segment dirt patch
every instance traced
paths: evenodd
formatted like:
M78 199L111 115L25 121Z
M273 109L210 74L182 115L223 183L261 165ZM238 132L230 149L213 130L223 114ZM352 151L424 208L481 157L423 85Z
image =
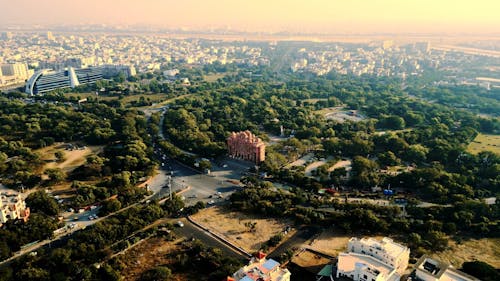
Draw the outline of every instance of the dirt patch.
M356 235L347 235L334 230L330 228L324 231L320 234L318 238L314 239L308 247L319 252L332 256L336 257L341 252L347 251L347 246L349 239ZM381 240L384 236L373 236L374 239Z
M342 168L342 167L346 168L346 170L350 169L350 168L352 164L351 160L342 160L340 161L339 161L329 168L328 171L331 172L336 169L338 168Z
M169 258L169 254L175 252L180 251L180 247L174 242L169 242L162 238L151 238L131 249L125 254L120 257L120 258L124 265L124 269L121 273L125 280L138 280L142 273L157 266L165 265L170 268L173 268L170 266L174 261ZM174 274L172 280L187 280L185 275Z
M71 150L66 150L64 144L57 144L42 149L38 151L44 161L49 162L45 165L44 169L55 168L59 168L66 172L70 172L79 166L85 163L86 157L92 154L96 154L102 151L103 146L94 146ZM54 154L58 151L62 152L64 155L64 161L60 162L56 162L56 158Z
M250 253L258 251L265 242L275 235L283 232L284 229L292 223L286 220L279 221L274 219L268 219L236 212L232 212L219 207L214 207L203 210L192 216L195 221L214 232L222 236L226 239ZM283 241L292 235L295 232L292 230L284 237ZM250 223L255 223L255 228L251 229L248 225Z
M331 260L306 250L304 250L293 256L291 262L292 262L301 267L309 271L314 273L318 273L325 265L332 262Z
M479 240L475 239L464 241L458 244L454 241L450 241L449 244L450 248L442 252L432 254L432 257L451 264L457 268L460 268L463 262L477 260L485 262L497 268L500 268L500 238L484 238Z

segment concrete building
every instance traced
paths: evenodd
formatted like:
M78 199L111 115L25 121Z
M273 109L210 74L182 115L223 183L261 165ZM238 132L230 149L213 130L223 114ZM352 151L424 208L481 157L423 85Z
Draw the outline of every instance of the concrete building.
M114 65L106 65L99 67L92 67L76 69L72 67L68 67L62 71L54 71L47 69L41 70L32 75L27 82L25 92L32 95L45 93L56 89L69 88L73 88L79 85L84 84L94 83L97 81L106 77L113 77L123 72L127 77L136 74L134 66Z
M6 31L8 32L3 32L1 38L4 40L9 40L13 38L13 36L12 32Z
M415 270L408 279L413 281L417 280L418 281L479 281L480 279L474 277L460 271L454 268L449 264L432 259L424 255L419 260L415 266Z
M336 277L346 277L356 281L399 281L401 276L398 273L395 268L369 255L353 253L340 253L338 257L337 273Z
M36 72L27 82L25 92L31 95L40 94L58 89L67 88L73 88L81 84L95 83L98 80L103 78L102 71L100 68L91 68L75 69L70 67L62 71L52 71L47 69Z
M391 238L384 237L380 242L372 238L360 238L352 237L348 243L348 252L362 254L371 256L396 269L399 274L403 274L408 266L410 252L410 248L394 242Z
M25 81L33 74L33 70L28 69L27 64L23 63L4 63L0 65L0 84L11 84L20 83Z
M228 150L230 156L252 162L259 163L265 160L265 145L263 141L259 138L247 130L248 131L238 132L239 133L232 132L230 136L227 138Z
M379 241L372 238L358 238L354 237L349 240L346 253L339 253L336 278L345 277L350 278L355 281L399 281L402 274L403 275L408 265L410 252L409 248L400 244L396 243L391 239L386 237Z
M251 259L248 265L243 267L226 280L231 281L290 281L291 273L287 269L283 269L280 267L280 263L272 259L266 259L266 254L259 252L256 256Z
M12 194L0 193L0 226L10 220L22 219L26 222L28 220L30 213L30 209L26 205L20 194Z

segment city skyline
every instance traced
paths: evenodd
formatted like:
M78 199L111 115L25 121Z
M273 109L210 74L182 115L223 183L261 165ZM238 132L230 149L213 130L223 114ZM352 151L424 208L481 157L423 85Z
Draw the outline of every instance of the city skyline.
M310 33L397 33L401 34L412 33L495 34L500 33L500 19L496 13L500 8L500 2L492 0L464 1L443 0L438 3L429 0L413 1L378 0L374 1L357 0L348 2L344 1L313 0L308 2L279 0L268 2L262 0L250 1L232 1L224 0L210 1L190 0L181 2L153 0L135 1L99 1L95 0L77 1L48 0L43 2L30 0L11 1L0 0L0 26L5 27L19 25L78 25L95 24L118 25L146 25L173 28L200 29L215 29L220 28L254 32L277 32L284 31Z

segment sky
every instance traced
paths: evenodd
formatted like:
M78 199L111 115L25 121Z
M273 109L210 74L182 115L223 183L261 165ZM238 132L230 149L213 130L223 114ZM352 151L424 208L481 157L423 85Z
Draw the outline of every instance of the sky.
M150 25L174 28L206 29L211 28L228 28L247 31L278 31L334 33L456 33L478 34L500 33L500 0L301 0L124 0L0 0L0 27L15 24L37 25L88 24L127 25Z

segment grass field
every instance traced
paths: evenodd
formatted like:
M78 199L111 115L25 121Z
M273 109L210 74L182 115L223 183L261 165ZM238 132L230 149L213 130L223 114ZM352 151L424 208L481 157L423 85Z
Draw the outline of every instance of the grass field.
M473 239L462 241L459 245L454 241L450 241L449 244L450 248L442 252L432 254L433 257L449 263L458 268L460 268L463 262L477 260L485 262L497 268L500 268L500 238L484 238L479 240Z
M166 265L171 268L169 265L175 262L171 256L171 254L180 250L180 245L174 241L175 242L169 242L162 238L151 238L131 249L124 254L120 260L123 262L124 267L121 273L125 280L139 280L142 273L157 266ZM173 274L172 279L168 279L173 281L188 280L187 276L179 274Z
M192 216L195 221L214 232L221 235L236 245L251 253L259 250L262 244L269 240L272 236L282 232L286 226L291 224L287 221L280 221L273 219L262 218L237 212L231 212L219 207L214 207L205 209ZM250 232L249 227L244 225L248 222L256 223L255 230ZM292 230L285 239L293 234Z
M469 145L467 148L467 151L473 154L476 154L482 151L489 151L493 152L497 154L500 154L500 135L493 135L483 134L479 133L476 137Z

